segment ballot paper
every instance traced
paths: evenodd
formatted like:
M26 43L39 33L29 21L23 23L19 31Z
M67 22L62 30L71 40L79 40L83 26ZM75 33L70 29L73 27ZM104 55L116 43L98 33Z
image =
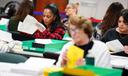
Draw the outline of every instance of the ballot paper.
M44 44L51 44L52 42L52 40L50 39L35 39L35 43Z
M28 58L30 59L26 59L28 60L24 63L27 64L33 65L37 64L41 66L45 66L43 65L49 66L53 65L55 62L55 60L53 59L42 58L32 57Z
M8 32L0 30L0 40L7 41L5 42L9 42L13 41L12 36L12 34Z
M117 39L115 40L114 40L107 42L106 43L107 46L110 51L117 52L123 51L123 46L119 40Z
M24 32L29 34L33 34L37 29L41 29L41 31L44 31L46 29L44 25L40 23L33 17L29 15L27 15L24 20L23 22L19 22L18 29L18 31Z

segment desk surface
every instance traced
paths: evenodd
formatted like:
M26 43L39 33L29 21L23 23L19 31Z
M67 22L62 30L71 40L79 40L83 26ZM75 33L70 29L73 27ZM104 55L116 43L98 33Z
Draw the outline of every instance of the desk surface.
M110 69L97 67L92 66L88 65L84 66L80 66L73 69L78 69L89 70L95 73L96 75L97 76L121 76L122 74L122 70L116 69ZM63 76L63 71L59 70L61 71L51 72L50 72L49 76ZM68 69L68 74L70 71L70 74L74 74L74 72L73 72L69 70ZM76 70L76 72L77 72L77 71Z
M114 76L112 75L117 76L121 76L122 72L121 70L117 69L110 69L97 67L89 66L79 66L81 67L77 67L79 68L93 71L95 73L99 76Z

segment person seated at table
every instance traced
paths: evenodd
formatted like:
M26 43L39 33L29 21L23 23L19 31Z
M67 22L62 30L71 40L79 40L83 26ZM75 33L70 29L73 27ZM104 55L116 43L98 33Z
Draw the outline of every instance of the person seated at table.
M70 17L73 16L77 15L78 11L78 9L79 3L70 3L66 6L65 11L67 18L62 19L62 22L66 25L64 26L68 26L69 20Z
M62 51L59 57L57 64L57 66L62 66L62 67L66 65L68 61L71 61L67 59L67 54L66 54L68 50L66 52L66 48L67 49L72 45L74 45L84 50L84 58L78 59L78 61L76 61L76 65L85 65L84 63L87 61L84 61L85 58L89 56L94 57L95 60L94 65L100 67L104 67L109 68L111 67L110 60L110 55L109 51L107 47L103 42L95 40L92 40L92 36L93 30L92 24L89 21L82 17L74 16L70 18L70 22L69 29L70 34L73 39L74 40L70 42L65 45L64 46L62 49Z
M123 46L128 46L128 9L123 9L120 14L120 16L118 20L118 27L117 28L113 28L107 31L104 35L101 40L104 42L112 41L113 40L117 39L121 42Z
M16 11L16 15L10 18L9 24L8 27L8 31L13 32L18 32L18 29L17 31L18 27L19 21L23 21L28 14L31 15L33 15L33 5L32 1L28 0L23 0L23 1L20 5L17 12Z
M62 39L64 34L65 34L65 29L62 23L61 24L61 19L60 19L58 7L54 4L50 4L48 5L44 8L43 17L42 25L43 23L46 27L46 30L42 31L39 27L39 30L36 31L33 36L34 38L49 39L60 39L61 40Z
M102 22L97 25L96 27L97 31L102 31L98 33L102 36L103 36L108 29L109 31L109 29L117 27L118 18L119 18L121 10L124 9L123 5L119 2L113 2L108 8L103 18Z

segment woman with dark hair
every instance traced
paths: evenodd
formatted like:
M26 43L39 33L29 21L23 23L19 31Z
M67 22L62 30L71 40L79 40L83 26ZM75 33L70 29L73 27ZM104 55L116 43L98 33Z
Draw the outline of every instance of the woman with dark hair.
M51 4L47 5L44 9L43 15L43 19L42 23L46 26L46 30L42 31L41 29L37 30L34 34L34 38L49 39L62 39L64 34L65 34L65 30L63 24L62 25L61 20L59 15L59 11L56 5L54 4Z
M118 27L114 28L111 29L106 32L101 40L104 42L106 42L117 39L123 44L125 53L127 53L128 55L128 9L123 9L120 14L118 21Z
M113 2L108 8L102 22L98 25L99 30L101 30L101 35L105 35L104 34L108 29L112 28L117 27L117 24L120 13L121 10L124 9L123 5L121 3L117 2Z
M10 22L9 20L8 31L18 32L17 31L19 21L23 21L28 14L31 15L33 14L33 3L29 0L25 0L19 5L21 6L17 9L19 10L17 11L15 16L11 17Z

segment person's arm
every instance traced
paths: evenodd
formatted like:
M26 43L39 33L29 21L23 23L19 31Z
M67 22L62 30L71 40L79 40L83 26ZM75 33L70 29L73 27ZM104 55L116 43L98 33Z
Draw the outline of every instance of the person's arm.
M61 56L62 59L60 64L63 68L67 63L68 61L67 54L67 50L65 50L62 54L62 58Z
M101 41L106 43L106 42L110 41L112 31L111 33L111 30L109 30L101 37Z
M97 54L97 60L95 65L100 67L111 68L112 67L110 61L111 61L111 57L108 49L106 45L105 44L101 44L101 45L98 50L99 52L99 54Z
M41 32L38 30L34 33L34 38L39 38L46 39L44 38L51 39L60 39L61 40L62 39L64 34L65 34L65 32L64 28L60 27L57 27L55 31L52 33L47 29L45 31Z
M12 17L9 21L8 27L8 31L13 32L17 32L18 31L17 28L18 30L18 25L19 21L18 20L14 20L14 17Z

